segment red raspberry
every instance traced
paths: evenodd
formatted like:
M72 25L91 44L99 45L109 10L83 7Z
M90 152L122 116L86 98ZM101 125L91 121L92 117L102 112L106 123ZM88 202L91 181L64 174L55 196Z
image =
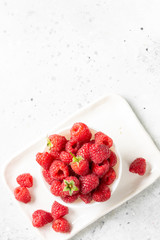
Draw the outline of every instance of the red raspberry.
M78 150L81 146L81 143L76 141L77 140L69 140L66 144L65 148L66 152L70 153L70 152L74 154L76 154Z
M66 164L70 164L68 163L72 162L72 158L71 154L65 151L62 151L60 154L60 160L64 162Z
M33 226L38 228L42 227L47 224L53 221L53 217L52 217L51 213L47 212L43 210L36 210L32 215L32 224Z
M51 177L55 178L53 179L62 180L68 176L69 176L69 171L68 167L64 162L57 160L55 160L50 167L51 168L49 170Z
M143 158L138 158L134 160L131 164L129 168L129 171L133 173L136 173L140 175L144 175L146 171L146 160Z
M23 187L25 187L29 188L33 186L33 178L29 173L25 173L20 175L16 178L18 184Z
M87 194L97 187L99 184L99 179L96 175L92 174L89 174L85 176L80 176L79 181L80 179L81 187L81 193L83 194Z
M55 160L59 159L60 155L60 153L52 150L52 148L49 152L52 156L54 160Z
M68 165L69 171L69 176L74 176L79 177L72 169L70 165Z
M61 181L57 180L54 180L52 183L50 190L53 195L58 196L62 196L63 192L62 190Z
M77 155L78 156L80 156L84 158L85 160L90 161L90 155L89 150L91 143L90 142L88 143L83 144L83 146L78 150Z
M111 153L110 156L108 160L110 165L110 167L114 167L117 163L117 158L116 154L112 151L110 149Z
M64 197L65 196L61 196L61 199L66 203L71 203L77 200L79 196L79 194L75 194L77 195L68 196Z
M77 122L79 123L75 123L72 127L70 131L71 137L71 139L73 139L80 142L89 142L91 138L92 135L87 125L83 124L85 123Z
M47 140L47 146L49 149L50 150L57 152L58 152L62 151L65 147L65 145L67 141L65 137L57 134L52 134L54 135L50 135Z
M104 160L101 164L97 165L99 164L95 164L93 161L92 168L92 172L98 176L99 178L103 177L105 173L109 170L109 164L108 160Z
M92 144L90 147L89 152L90 150L90 155L91 159L94 163L99 164L103 162L103 161L108 159L110 156L110 149L105 145L104 144L100 145Z
M17 200L24 203L27 203L31 201L31 196L29 191L26 187L22 187L20 186L16 188L15 187L14 194L14 195L16 199Z
M50 176L50 174L49 170L42 169L42 174L46 182L50 185L51 185L54 179L54 178Z
M89 144L95 144L95 140L93 139L94 140L90 140Z
M108 146L110 148L113 144L113 140L108 136L101 132L97 132L95 135L95 144L99 145L103 144Z
M75 157L72 153L73 159L73 161L71 163L71 167L74 172L79 175L83 175L83 176L88 174L89 172L89 162L84 159L83 157L79 156Z
M71 227L69 223L66 219L62 218L60 218L54 221L53 222L52 227L54 231L64 233L69 233L71 231Z
M108 172L102 177L102 182L106 184L107 185L109 185L113 183L116 178L116 174L113 168L110 168Z
M55 200L52 206L51 213L54 219L55 220L64 216L69 213L69 211L68 207L61 204L56 201Z
M74 177L76 176L71 176L66 178L65 178L62 183L63 196L70 196L74 195L78 193L80 188L80 183L78 179L79 178Z
M110 198L111 194L111 192L108 186L104 183L100 183L100 185L98 187L93 193L92 197L94 201L98 202L102 202L106 201Z
M51 154L47 152L42 152L44 153L37 153L36 158L36 160L40 165L41 166L45 169L48 170L52 162L53 162L53 158Z
M92 193L91 192L87 194L80 194L80 196L79 196L81 199L83 201L87 204L91 202L92 200Z

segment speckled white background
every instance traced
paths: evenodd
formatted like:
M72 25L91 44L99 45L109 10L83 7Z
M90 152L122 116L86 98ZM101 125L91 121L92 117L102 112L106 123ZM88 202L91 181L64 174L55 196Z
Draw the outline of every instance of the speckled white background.
M1 148L0 161L1 165L15 153L31 143L30 142L53 129L56 124L64 119L74 112L101 96L110 93L117 93L126 98L156 143L160 148L160 106L160 32L159 28L160 18L160 0L102 0L37 0L33 1L15 0L0 0L0 131L1 135L0 140ZM126 239L137 240L158 240L160 235L160 180L157 180L154 184L137 196L90 226L74 237L74 240L112 240ZM1 194L0 201L0 240L39 240L38 236L34 233L32 228L21 212L16 206L1 180L0 183Z

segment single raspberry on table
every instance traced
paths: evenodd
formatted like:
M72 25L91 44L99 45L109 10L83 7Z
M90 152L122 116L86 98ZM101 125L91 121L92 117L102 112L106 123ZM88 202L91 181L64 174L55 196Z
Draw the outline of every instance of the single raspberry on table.
M111 151L110 156L108 159L110 166L110 167L114 167L117 163L117 156L116 155L113 151L109 150Z
M80 194L75 194L77 195L67 196L63 197L65 196L61 196L61 199L66 203L72 203L78 199L79 195Z
M105 173L109 170L109 164L108 160L104 160L103 162L99 164L95 164L93 161L92 166L92 173L96 174L99 178L103 177Z
M71 230L71 226L67 220L63 218L59 218L59 219L53 221L52 227L54 231L62 233L69 233Z
M22 187L26 187L29 188L33 186L33 178L29 173L25 173L20 175L16 178L17 183Z
M69 176L69 170L67 165L63 162L59 160L54 160L54 161L50 167L49 172L50 172L50 176L54 178L55 179L59 180L63 180L65 178Z
M72 169L75 173L79 175L83 175L83 176L88 174L89 172L89 162L82 157L81 156L77 156L75 157L71 152L71 154L73 158L72 162L70 164Z
M92 144L89 149L90 153L90 157L93 162L97 164L99 164L103 162L103 161L108 159L110 156L110 151L109 147L103 144L101 145Z
M59 152L63 150L64 150L66 142L67 142L67 139L63 136L56 134L52 134L54 135L50 135L47 140L47 146L49 149L50 150L57 152Z
M78 150L81 146L81 143L75 140L69 140L66 144L65 148L66 152L70 153L70 152L74 154L76 154Z
M66 164L70 164L68 163L72 162L72 158L71 154L65 151L63 151L61 152L59 157L61 161L62 161Z
M46 182L50 185L51 185L54 179L55 178L51 177L49 170L42 169L42 174Z
M90 155L89 150L91 144L93 144L89 142L89 143L82 144L84 145L78 150L77 155L78 156L80 156L84 158L85 160L90 161Z
M14 191L14 195L16 199L17 200L24 203L27 203L31 201L31 196L29 190L25 187L18 186L20 187L16 187Z
M50 190L53 195L58 196L62 196L63 192L62 188L62 184L61 181L57 180L53 180L51 186Z
M130 164L129 171L133 173L136 173L142 176L143 175L145 174L146 170L146 160L143 158L138 158L136 159Z
M77 178L74 176L70 176L66 178L65 178L62 183L62 186L63 196L70 196L74 195L78 193L80 189L80 183L78 179L79 178Z
M93 193L92 198L94 201L98 202L102 202L106 201L111 197L111 193L110 189L106 184L102 182Z
M38 162L41 167L47 170L48 170L51 165L53 161L53 158L51 154L47 152L42 152L44 153L37 153L36 157L36 161Z
M113 141L110 137L105 134L101 132L97 132L95 135L95 144L99 145L103 144L108 146L109 148L113 145Z
M113 183L116 178L116 174L113 168L110 168L108 172L102 177L102 182L106 184L107 185L109 185Z
M82 194L80 193L79 197L81 197L79 198L87 204L91 202L92 200L92 193L91 192L87 194Z
M80 179L81 189L81 193L83 194L87 194L97 187L99 184L99 179L96 175L92 174L89 174L85 176L80 176L79 181Z
M52 206L51 211L52 216L54 219L55 220L64 216L69 213L69 211L68 207L61 204L56 201L55 200Z
M91 132L90 131L90 130L86 124L79 122L77 123L75 123L72 127L70 131L71 137L71 139L73 139L80 142L89 142L92 136Z
M42 227L47 224L53 221L53 217L52 217L51 213L47 212L43 210L36 210L32 215L32 224L33 226L38 228Z

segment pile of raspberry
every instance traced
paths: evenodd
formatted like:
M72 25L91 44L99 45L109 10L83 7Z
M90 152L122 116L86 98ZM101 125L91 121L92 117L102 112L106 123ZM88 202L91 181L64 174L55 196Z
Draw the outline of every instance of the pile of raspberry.
M111 149L113 143L112 139L102 132L97 132L93 137L88 126L80 122L74 124L70 131L70 139L67 140L65 136L54 134L48 137L46 151L41 153L37 153L36 160L42 168L42 173L45 180L50 185L50 190L52 194L60 198L67 203L71 203L75 201L79 198L87 204L93 200L99 202L107 201L111 197L111 192L109 186L113 183L116 178L116 174L113 168L117 162L117 156ZM34 227L40 228L51 222L54 231L68 234L71 230L71 225L65 217L69 212L69 208L55 201L53 202L50 212L40 209L36 210L32 215L32 223ZM31 202L31 195L29 190L33 185L33 177L28 173L24 173L15 178L19 186L14 189L14 195L17 200L26 204L27 203ZM146 171L146 160L143 158L137 158L129 165L129 171L143 176Z
M40 228L44 226L49 223L52 223L52 227L54 231L64 233L69 233L71 230L71 226L67 219L63 217L69 213L69 211L68 207L61 204L56 201L54 201L51 208L51 212L48 212L44 210L40 209L36 210L32 215L32 225L37 228ZM16 200L17 200L26 204L30 202L31 202L31 195L28 189L32 187L33 185L33 177L28 173L23 173L16 178L16 180L19 185L19 186L15 188L14 193Z
M113 183L116 178L116 174L113 168L117 162L117 156L111 149L113 143L112 139L102 132L97 132L93 137L90 130L86 124L79 122L74 124L70 130L70 139L65 139L67 137L56 134L50 135L47 140L47 147L45 152L37 153L36 160L43 169L42 172L44 178L47 183L51 185L50 190L52 194L61 198L65 203L71 203L75 201L79 198L87 204L93 200L97 202L103 202L108 200L111 195L109 185Z

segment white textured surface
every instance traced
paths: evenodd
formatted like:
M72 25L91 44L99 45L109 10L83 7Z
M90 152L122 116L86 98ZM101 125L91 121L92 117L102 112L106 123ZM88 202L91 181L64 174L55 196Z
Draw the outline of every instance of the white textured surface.
M160 97L160 33L159 29L160 15L160 4L158 0L132 0L128 1L110 0L90 0L86 1L62 0L31 1L17 0L1 0L0 5L0 112L1 118L0 122L1 144L0 164L2 164L17 151L23 148L36 138L49 131L53 126L73 112L102 95L111 92L119 93L127 99L144 125L160 148L160 135L159 131L160 113L159 107ZM159 203L160 197L159 179L153 185L131 200L105 216L77 235L73 240L89 240L118 239L144 240L159 239L160 229L160 207ZM0 240L36 240L40 239L34 233L6 190L0 180L1 193L0 204Z

